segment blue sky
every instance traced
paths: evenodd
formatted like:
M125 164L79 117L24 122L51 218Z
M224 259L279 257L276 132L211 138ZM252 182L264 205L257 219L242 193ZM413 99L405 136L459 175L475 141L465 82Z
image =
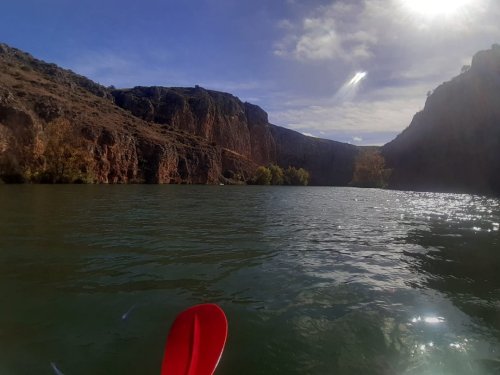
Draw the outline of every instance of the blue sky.
M462 66L469 63L474 53L500 42L500 1L494 0L254 0L250 1L210 0L88 0L79 2L66 0L15 0L0 5L0 41L29 52L34 56L73 70L105 85L128 87L139 85L198 86L230 92L245 100L259 105L268 112L271 122L307 134L361 145L385 143L408 126L414 113L423 108L427 91L458 74ZM367 75L353 85L352 80L359 71Z

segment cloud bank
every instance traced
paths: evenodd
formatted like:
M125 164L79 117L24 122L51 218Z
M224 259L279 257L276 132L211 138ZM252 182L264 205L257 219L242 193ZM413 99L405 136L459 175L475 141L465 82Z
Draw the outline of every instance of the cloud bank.
M317 95L307 96L292 95L293 99L282 104L275 103L271 116L272 121L309 134L343 134L344 139L366 144L377 137L383 143L391 140L383 138L402 131L410 122L413 115L424 106L427 91L459 74L461 66L469 63L473 54L500 40L500 3L492 0L478 0L462 1L462 5L452 12L446 12L439 0L427 2L428 12L418 11L408 6L408 0L366 0L362 1L336 1L332 3L319 5L295 20L285 19L276 24L282 32L281 37L273 44L273 55L284 63L310 68L309 74L301 78L319 81ZM343 83L358 71L367 71L368 75L355 94L338 101L338 95ZM325 85L332 81L331 91L322 86L318 76L324 76Z

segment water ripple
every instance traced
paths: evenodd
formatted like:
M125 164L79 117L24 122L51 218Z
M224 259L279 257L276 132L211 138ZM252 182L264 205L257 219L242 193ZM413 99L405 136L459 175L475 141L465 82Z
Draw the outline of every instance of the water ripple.
M219 373L250 373L325 373L420 374L424 373L485 374L497 371L500 334L500 200L481 196L339 188L164 186L26 186L20 187L0 186L0 235L0 299L10 302L0 313L0 364L14 373L42 373L55 357L67 373L99 373L156 373L166 328L176 312L188 305L208 301L221 303L230 318L230 339ZM131 360L139 366L136 372L130 365ZM81 350L87 360L82 363Z

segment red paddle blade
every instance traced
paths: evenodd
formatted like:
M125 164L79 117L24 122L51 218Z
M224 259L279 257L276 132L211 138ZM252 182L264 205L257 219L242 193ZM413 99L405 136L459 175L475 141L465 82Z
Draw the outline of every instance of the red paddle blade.
M227 337L228 325L226 317L222 309L218 306L214 304L204 304L194 306L180 313L176 318L170 329L166 344L162 365L161 375L212 375L216 368L221 357Z

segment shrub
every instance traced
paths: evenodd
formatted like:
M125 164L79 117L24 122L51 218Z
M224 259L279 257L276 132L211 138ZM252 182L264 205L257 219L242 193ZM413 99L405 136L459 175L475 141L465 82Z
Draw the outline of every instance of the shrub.
M391 170L385 168L385 160L378 150L369 150L365 151L361 151L356 160L355 163L353 178L350 184L351 186L375 188L383 188L387 187L389 178L391 173Z
M301 168L297 169L290 166L284 171L279 165L270 164L269 167L260 166L257 170L253 179L249 182L250 184L265 185L294 185L307 186L310 178L309 173L305 169Z
M258 185L269 185L271 184L272 176L270 169L263 166L261 166L257 168L255 176L253 182Z
M273 185L283 185L284 183L284 172L282 168L276 165L272 164L271 164L268 169L270 170L271 174L271 182L269 182Z
M289 166L285 171L285 184L290 185L307 186L309 182L310 175L309 174L306 170L302 168L296 169L295 167Z

